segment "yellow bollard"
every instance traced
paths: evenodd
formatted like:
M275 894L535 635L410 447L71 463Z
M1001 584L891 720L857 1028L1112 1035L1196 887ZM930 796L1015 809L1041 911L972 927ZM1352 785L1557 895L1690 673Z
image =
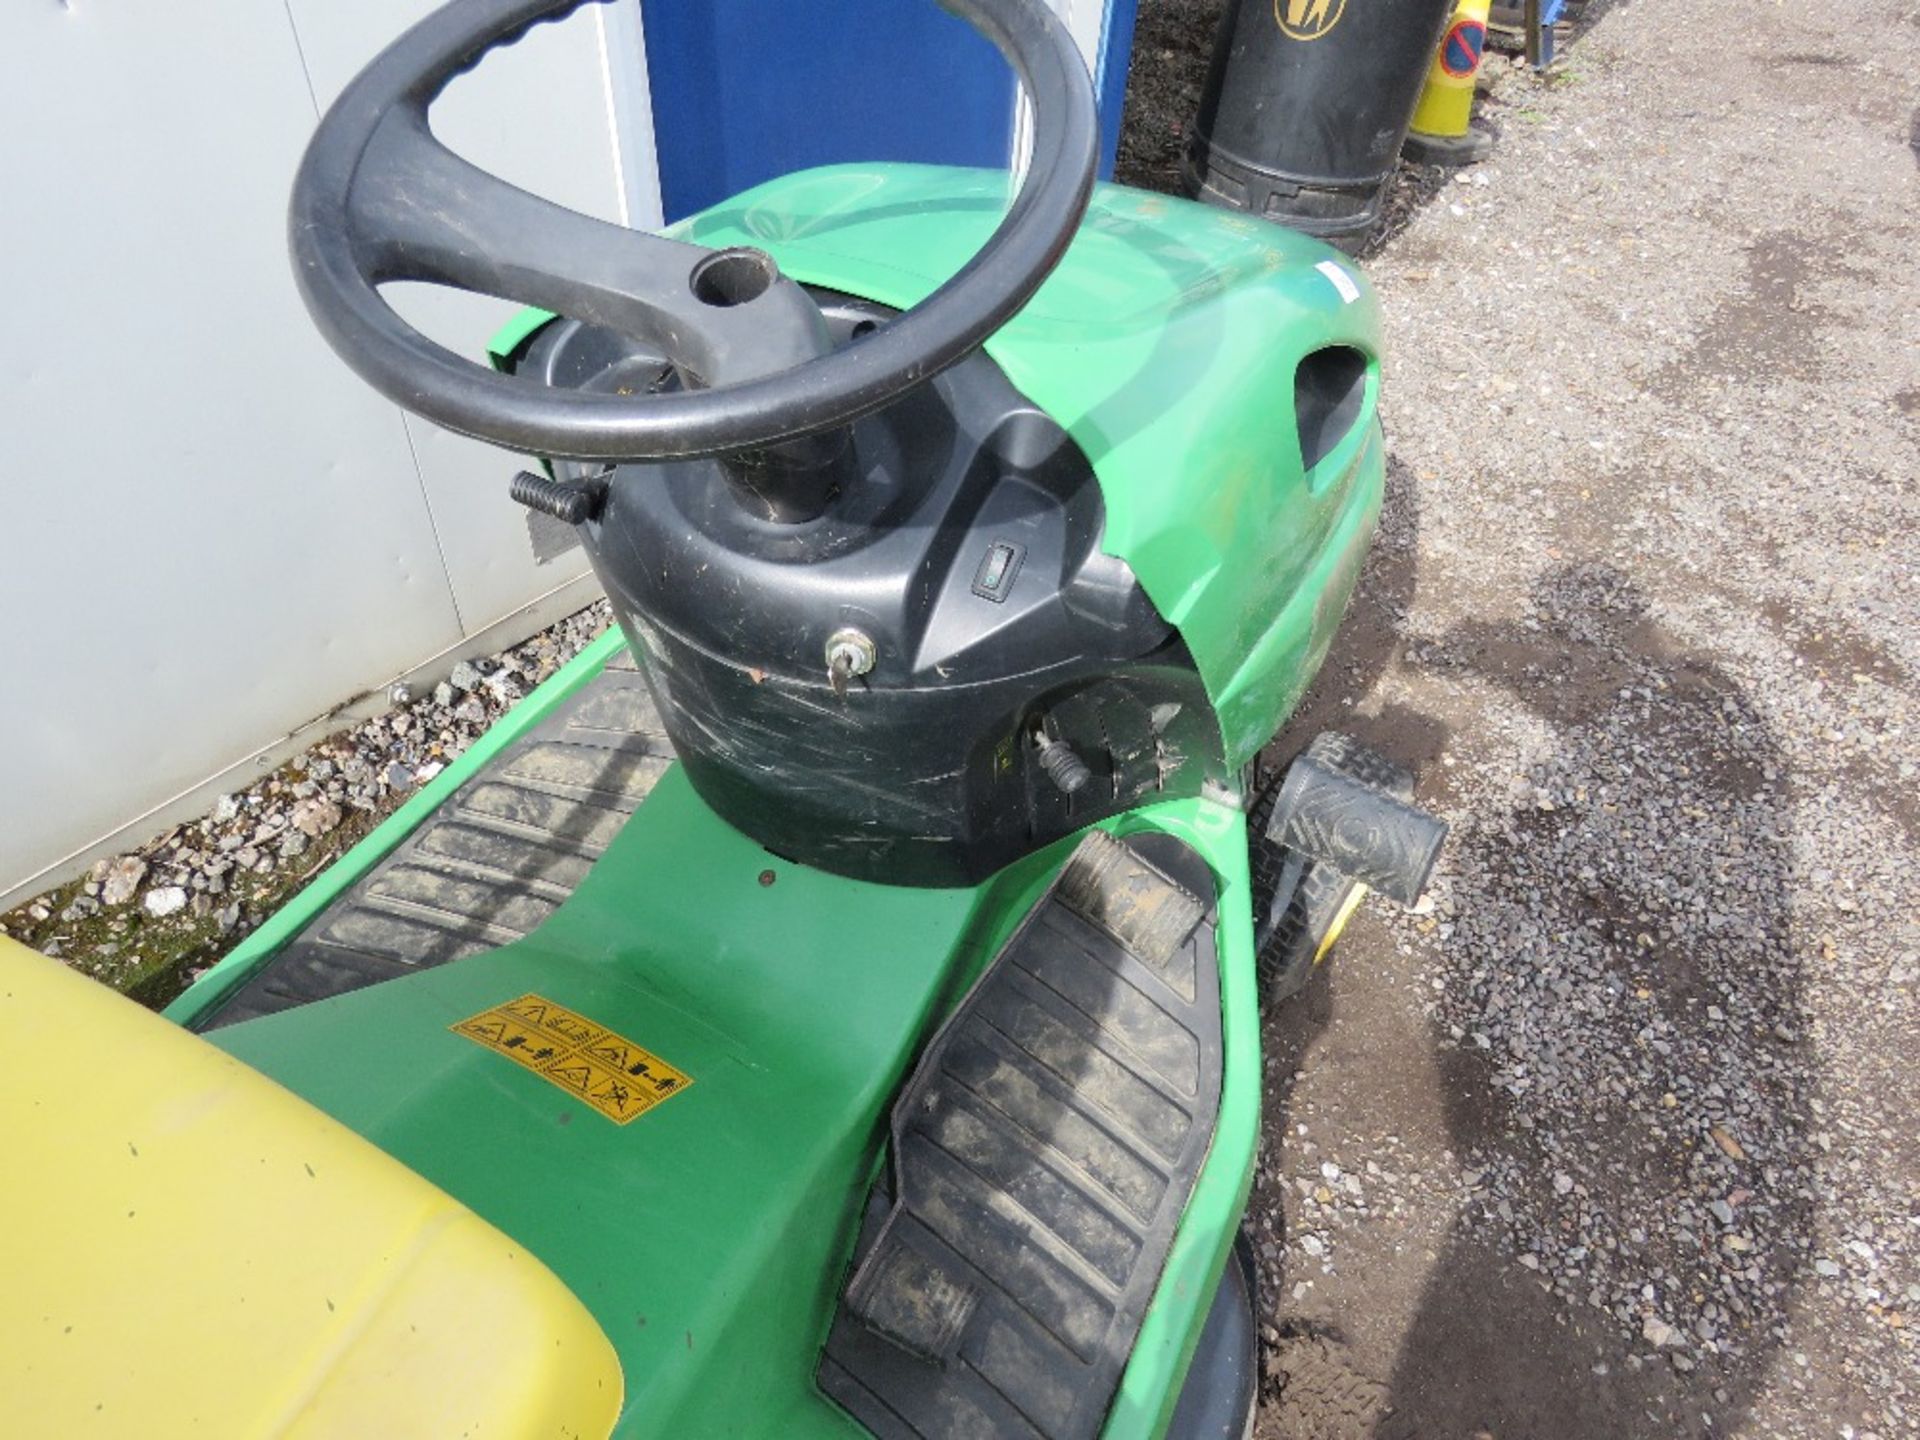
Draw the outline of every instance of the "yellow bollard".
M1417 106L1403 150L1405 157L1418 163L1460 166L1484 159L1492 151L1492 137L1469 125L1476 78L1482 57L1491 0L1458 0Z

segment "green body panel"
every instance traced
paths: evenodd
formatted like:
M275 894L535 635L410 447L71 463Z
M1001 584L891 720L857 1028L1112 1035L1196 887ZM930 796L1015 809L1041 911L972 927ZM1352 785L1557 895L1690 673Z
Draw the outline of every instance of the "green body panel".
M1261 1081L1260 1014L1252 923L1246 818L1240 811L1202 799L1152 806L1122 816L1111 828L1122 834L1148 828L1163 829L1193 846L1209 863L1218 887L1218 950L1223 1018L1222 1094L1212 1145L1197 1180L1102 1433L1105 1440L1157 1440L1170 1418L1245 1211L1252 1184L1260 1134Z
M212 1033L214 1042L278 1079L447 1190L543 1259L592 1310L620 1353L628 1386L622 1435L858 1434L811 1382L888 1105L922 1033L946 1008L1045 879L1044 856L979 891L930 891L857 884L780 862L711 815L676 766L661 781L564 908L525 941L330 1001ZM451 1024L533 991L641 1044L693 1078L690 1087L620 1127L549 1082L448 1029Z
M854 882L781 862L713 816L674 766L564 907L525 941L332 1000L214 1032L209 1037L385 1148L527 1246L567 1282L596 1315L621 1354L629 1395L620 1435L836 1436L862 1433L811 1382L884 1137L889 1101L925 1038L1031 906L1071 846L1067 841L970 890L915 890ZM1123 816L1116 828L1162 827L1200 847L1221 874L1227 1078L1220 1128L1113 1412L1109 1435L1152 1436L1164 1425L1246 1198L1257 1135L1258 1039L1247 923L1244 818L1214 803L1180 800ZM531 990L641 1044L692 1076L693 1085L623 1127L447 1027Z
M498 329L488 342L488 358L497 370L506 371L510 369L511 358L516 350L555 317L553 312L528 307L517 312Z
M1108 510L1104 549L1128 562L1164 617L1180 628L1218 712L1230 766L1245 762L1269 740L1301 697L1327 650L1378 519L1385 457L1376 411L1381 320L1371 287L1334 249L1282 227L1159 195L1104 184L1096 189L1078 239L1034 299L985 346L1018 389L1067 429L1094 465ZM674 233L708 246L753 245L770 252L793 277L903 309L917 303L960 268L997 224L1009 194L1004 173L915 166L847 166L808 171L771 182L676 226ZM1366 402L1349 435L1309 473L1304 472L1294 419L1294 373L1302 356L1329 345L1352 346L1370 359Z
M620 1435L838 1436L861 1433L811 1382L882 1146L889 1102L924 1041L1051 879L1068 841L971 890L908 890L841 879L780 862L713 815L672 768L566 905L517 944L319 1004L216 1032L211 1038L368 1136L518 1239L560 1275L597 1315L621 1355L629 1390ZM1230 763L1254 755L1291 711L1324 656L1377 520L1385 459L1376 417L1380 317L1370 289L1334 251L1285 230L1164 197L1099 186L1080 237L1046 286L986 347L1020 390L1067 428L1095 465L1107 507L1106 549L1129 563L1163 614L1180 628L1218 710ZM1217 1131L1105 1426L1111 1440L1150 1440L1164 1431L1247 1201L1258 1140L1261 1075L1245 816L1202 798L1151 805L1106 823L1116 831L1162 828L1197 848L1218 881L1226 1069ZM701 244L762 246L794 277L901 308L917 303L964 263L1002 214L1008 186L1000 173L889 166L812 171L764 186L678 227ZM447 1027L530 990L581 1012L690 1073L693 1086L623 1128ZM364 873L494 755L596 672L621 643L611 634L551 681L169 1009L189 1024ZM1325 345L1350 345L1370 357L1366 407L1351 433L1311 474L1302 469L1291 398L1299 358ZM528 311L494 341L503 362L547 317Z

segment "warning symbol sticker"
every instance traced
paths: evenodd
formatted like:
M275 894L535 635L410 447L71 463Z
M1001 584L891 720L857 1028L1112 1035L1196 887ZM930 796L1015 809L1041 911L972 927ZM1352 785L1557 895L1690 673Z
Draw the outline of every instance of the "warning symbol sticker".
M450 1026L453 1031L509 1059L571 1093L616 1123L623 1124L690 1086L693 1078L639 1045L540 996L529 994Z

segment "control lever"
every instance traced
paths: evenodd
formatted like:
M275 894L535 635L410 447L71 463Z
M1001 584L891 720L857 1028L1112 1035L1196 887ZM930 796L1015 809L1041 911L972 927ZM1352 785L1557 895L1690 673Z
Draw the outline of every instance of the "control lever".
M567 524L577 526L597 516L606 491L606 476L611 473L610 469L575 483L560 482L529 471L518 472L510 482L509 493L511 499L529 508L549 515Z
M1070 797L1086 787L1093 778L1091 769L1066 742L1049 737L1043 729L1033 732L1039 754L1039 762L1044 773L1062 793Z

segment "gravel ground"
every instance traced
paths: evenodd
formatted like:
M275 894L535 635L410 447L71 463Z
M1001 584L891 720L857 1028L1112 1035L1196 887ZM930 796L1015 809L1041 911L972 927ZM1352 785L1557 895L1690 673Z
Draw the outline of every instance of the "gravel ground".
M1338 725L1423 768L1422 797L1452 820L1455 834L1428 902L1410 915L1369 907L1304 995L1268 1021L1267 1146L1251 1214L1268 1306L1262 1436L1579 1440L1629 1436L1920 1436L1913 1316L1920 1307L1920 1151L1911 1108L1920 936L1916 926L1916 491L1920 457L1920 96L1920 13L1909 0L1857 0L1844 11L1698 0L1688 6L1619 5L1598 16L1552 81L1491 61L1484 115L1501 140L1494 160L1461 176L1403 166L1367 265L1389 313L1389 498L1381 537L1335 659L1276 754ZM312 751L198 821L1 920L7 931L158 1004L606 624L599 606ZM1220 0L1142 0L1121 178L1172 189Z
M86 876L0 915L0 930L157 1008L169 1000L456 757L508 709L582 649L611 622L610 607L602 600L508 650L459 663L433 691L322 741L246 789L220 798L208 816L170 830L136 852L99 861Z
M1413 915L1369 908L1305 996L1269 1021L1268 1144L1252 1215L1269 1303L1267 1437L1920 1436L1912 1318L1920 1301L1920 1151L1910 1107L1920 936L1915 924L1916 471L1920 469L1920 186L1912 77L1920 71L1920 10L1872 0L1835 12L1701 0L1687 7L1619 6L1596 18L1550 81L1490 61L1482 115L1501 138L1495 159L1449 183L1404 166L1367 266L1389 314L1390 491L1382 538L1332 667L1278 752L1338 725L1423 768L1422 796L1454 822L1453 840L1430 899ZM1144 0L1123 163L1136 183L1171 184L1219 0Z

